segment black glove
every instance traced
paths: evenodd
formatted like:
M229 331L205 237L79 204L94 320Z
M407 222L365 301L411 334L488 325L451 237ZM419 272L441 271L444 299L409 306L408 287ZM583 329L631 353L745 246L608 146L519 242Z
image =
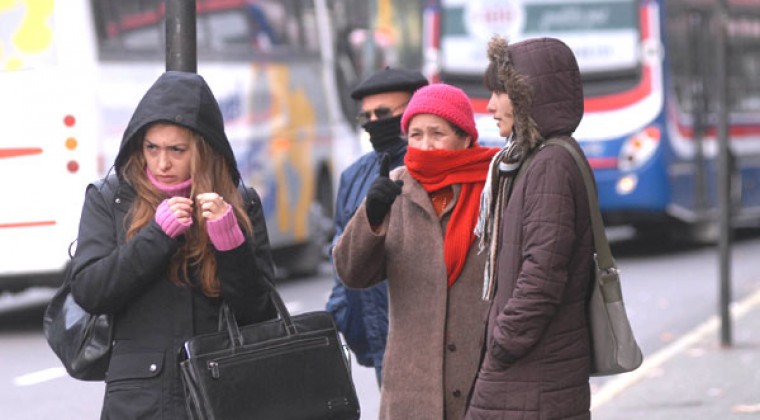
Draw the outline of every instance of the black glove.
M390 157L388 154L384 154L381 159L380 168L380 175L373 183L368 191L365 206L368 219L371 226L379 226L382 222L389 210L396 197L402 192L403 181L399 180L393 181L389 179L389 173Z

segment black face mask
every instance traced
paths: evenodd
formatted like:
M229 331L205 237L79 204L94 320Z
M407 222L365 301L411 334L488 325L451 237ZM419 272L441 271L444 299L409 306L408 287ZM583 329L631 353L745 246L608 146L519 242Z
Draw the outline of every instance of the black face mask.
M370 136L370 141L375 151L380 152L399 142L403 141L401 138L401 121L402 115L367 122L362 126Z

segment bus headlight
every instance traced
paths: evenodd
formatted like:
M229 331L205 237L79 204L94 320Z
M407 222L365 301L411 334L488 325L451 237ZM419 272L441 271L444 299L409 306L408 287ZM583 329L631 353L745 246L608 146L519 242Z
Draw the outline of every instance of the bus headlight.
M655 126L649 126L629 138L623 145L619 155L618 168L622 171L632 171L644 165L655 153L660 143L661 133L659 128Z
M616 186L616 192L621 195L626 195L631 193L636 187L638 183L638 177L634 174L627 174L622 177L617 181Z

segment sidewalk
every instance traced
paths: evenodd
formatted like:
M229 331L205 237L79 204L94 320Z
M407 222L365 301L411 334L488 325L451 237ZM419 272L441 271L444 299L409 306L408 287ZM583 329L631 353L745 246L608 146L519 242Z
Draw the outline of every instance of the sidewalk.
M592 395L592 420L626 420L630 419L667 420L693 419L697 420L760 419L760 290L732 306L732 318L733 346L723 349L720 344L720 320L715 316L687 335L655 354L647 355L641 367L635 371L612 378Z

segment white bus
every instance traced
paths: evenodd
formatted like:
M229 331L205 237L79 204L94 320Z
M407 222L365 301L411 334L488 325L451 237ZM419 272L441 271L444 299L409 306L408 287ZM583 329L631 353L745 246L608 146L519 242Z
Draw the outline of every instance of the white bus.
M4 196L0 218L0 289L19 289L36 284L55 284L67 259L67 246L75 238L85 185L109 172L124 130L139 99L165 69L165 8L163 0L51 0L42 2L0 1L0 174ZM346 42L350 29L363 24L365 4L348 0L196 0L198 71L208 82L221 105L228 135L244 182L256 188L261 195L274 256L281 275L314 273L325 258L325 248L332 231L334 193L339 171L361 151L352 122L356 108L348 93L358 77L358 64Z
M68 259L67 248L76 235L85 185L97 177L97 148L98 114L92 82L95 78L94 41L86 14L61 1L0 1L0 195L0 290L19 290L33 285L55 284Z

